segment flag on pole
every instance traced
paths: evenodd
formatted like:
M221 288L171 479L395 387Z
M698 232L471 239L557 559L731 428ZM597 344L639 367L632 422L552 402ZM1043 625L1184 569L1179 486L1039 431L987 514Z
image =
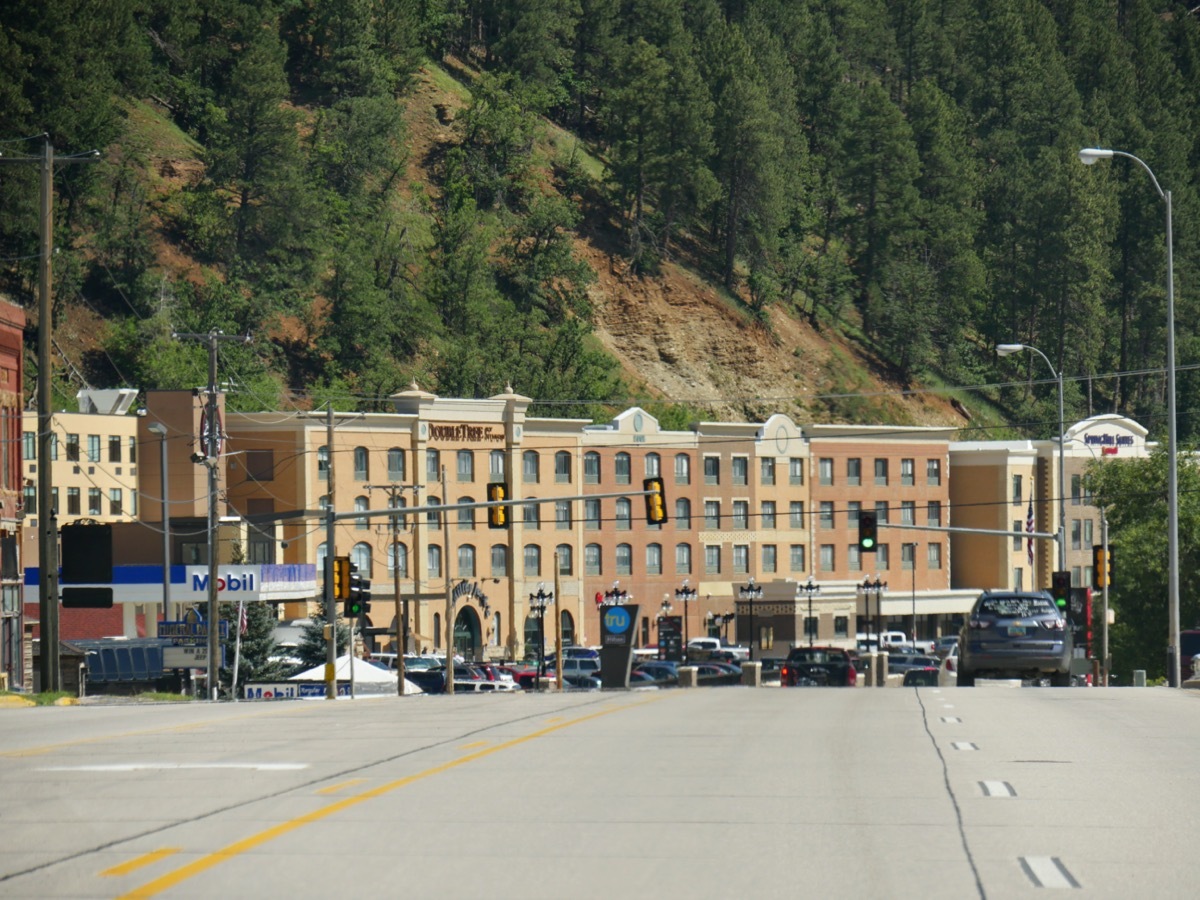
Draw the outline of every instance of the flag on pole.
M247 612L244 600L239 600L239 635L245 635L248 630L248 623Z
M1032 500L1030 500L1027 513L1026 526L1025 530L1029 536L1027 539L1027 551L1028 563L1032 566L1034 562L1034 545L1032 535L1035 529L1034 512Z

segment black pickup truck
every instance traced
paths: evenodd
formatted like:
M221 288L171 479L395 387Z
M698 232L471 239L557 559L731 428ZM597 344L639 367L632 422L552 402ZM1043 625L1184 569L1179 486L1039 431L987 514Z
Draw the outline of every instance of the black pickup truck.
M799 647L791 650L780 670L780 686L856 686L857 674L849 653L845 649L830 647Z

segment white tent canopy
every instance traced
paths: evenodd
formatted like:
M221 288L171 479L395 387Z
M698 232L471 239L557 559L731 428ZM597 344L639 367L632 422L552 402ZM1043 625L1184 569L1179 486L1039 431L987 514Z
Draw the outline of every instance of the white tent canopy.
M335 676L338 680L346 681L350 680L352 670L354 679L357 684L388 684L395 685L397 678L396 674L360 659L345 655L336 659ZM292 676L289 681L323 681L325 677L325 665L320 665ZM405 692L409 694L423 693L421 688L406 679Z

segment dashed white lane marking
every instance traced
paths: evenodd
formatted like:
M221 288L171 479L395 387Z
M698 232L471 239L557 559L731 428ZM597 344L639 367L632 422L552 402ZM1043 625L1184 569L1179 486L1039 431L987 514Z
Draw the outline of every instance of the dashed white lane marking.
M979 783L984 797L1016 797L1016 791L1008 782L1002 781L980 781Z
M941 722L949 724L961 724L963 720L959 717L947 716L949 717L941 717Z
M1039 887L1060 889L1065 888L1080 888L1081 886L1071 874L1058 857L1020 857L1019 861L1022 868L1035 886Z
M976 744L972 742L953 742L951 746L956 750L965 751L975 751L979 749Z
M72 772L128 772L146 770L228 770L247 769L263 771L293 771L307 768L308 764L294 763L149 763L105 764L70 766L42 767L39 771Z

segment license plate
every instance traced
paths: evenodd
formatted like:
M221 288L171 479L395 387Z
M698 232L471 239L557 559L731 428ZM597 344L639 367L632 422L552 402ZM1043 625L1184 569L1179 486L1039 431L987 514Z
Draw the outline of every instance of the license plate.
M1024 637L1027 633L1027 628L1023 625L1010 625L1007 629L1008 636L1013 637Z

